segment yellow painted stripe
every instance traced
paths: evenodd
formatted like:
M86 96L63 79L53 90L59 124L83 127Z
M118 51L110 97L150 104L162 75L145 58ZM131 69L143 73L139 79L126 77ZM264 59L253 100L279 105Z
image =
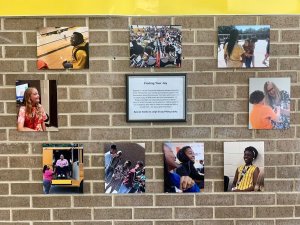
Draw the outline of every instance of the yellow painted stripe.
M160 15L197 15L244 14L242 15L253 14L257 15L264 14L300 14L300 0L252 0L247 2L243 0L191 0L187 1L181 0L9 0L0 0L0 16L25 16L70 15L133 15L131 16L145 15L153 16Z
M71 185L72 184L72 180L52 180L52 184L55 185Z

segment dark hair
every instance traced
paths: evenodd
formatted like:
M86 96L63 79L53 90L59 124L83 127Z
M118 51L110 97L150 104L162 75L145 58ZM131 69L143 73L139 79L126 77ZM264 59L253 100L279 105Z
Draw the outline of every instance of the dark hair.
M144 163L141 161L137 161L137 163L140 167L144 166Z
M43 173L45 173L45 172L48 168L47 164L46 166L45 164L43 168Z
M126 160L125 162L126 166L127 164L129 168L132 164L130 160Z
M176 156L181 163L187 162L191 160L186 156L185 151L186 153L187 149L192 148L189 146L185 146L183 147L178 151Z
M116 150L117 148L115 144L113 144L109 147L112 149Z
M234 46L236 43L238 39L238 36L239 34L237 29L233 29L230 33L230 35L228 41L227 48L228 56L230 57L233 50Z
M247 151L252 153L253 154L253 158L256 159L258 155L258 153L257 149L252 146L248 146L250 147L246 147L244 151L244 153Z
M249 100L251 104L257 104L263 100L265 96L263 92L258 90L255 91L250 94L250 98Z
M79 44L80 43L84 42L84 39L82 34L78 32L73 32L73 36L74 34L77 38Z

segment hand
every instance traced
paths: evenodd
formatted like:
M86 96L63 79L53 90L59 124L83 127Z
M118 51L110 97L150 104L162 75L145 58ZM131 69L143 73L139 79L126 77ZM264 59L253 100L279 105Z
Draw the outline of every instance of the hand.
M62 64L64 68L73 68L73 67L72 63L68 62L69 61L64 61Z
M184 191L185 190L191 188L195 183L193 179L191 177L187 176L184 176L180 177L180 189Z

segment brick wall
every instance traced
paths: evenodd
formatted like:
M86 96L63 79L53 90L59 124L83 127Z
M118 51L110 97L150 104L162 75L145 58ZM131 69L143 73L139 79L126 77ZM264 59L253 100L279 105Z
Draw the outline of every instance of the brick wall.
M299 49L300 37L299 16L195 16L190 17L35 17L1 18L0 29L0 225L8 224L13 225L102 225L222 225L295 225L300 223L300 115L300 72L300 62ZM176 72L187 72L188 90L187 108L188 114L186 123L125 123L125 73ZM136 69L128 68L129 31L127 27L131 24L172 24L183 25L183 50L184 60L180 69ZM75 26L86 26L90 27L90 69L86 71L37 71L36 66L36 28L44 26ZM217 69L217 25L241 25L271 24L271 53L270 68L245 70ZM262 131L248 130L248 77L283 77L291 77L291 129L284 131ZM58 79L58 88L59 132L44 133L16 132L15 97L15 83L16 79ZM103 145L112 141L146 142L147 193L142 195L104 195ZM183 195L163 194L162 144L165 140L178 141L200 141L205 143L206 184L204 193ZM85 195L43 195L41 180L42 146L44 142L61 143L75 142L84 144L85 152ZM265 141L265 193L223 193L223 141Z

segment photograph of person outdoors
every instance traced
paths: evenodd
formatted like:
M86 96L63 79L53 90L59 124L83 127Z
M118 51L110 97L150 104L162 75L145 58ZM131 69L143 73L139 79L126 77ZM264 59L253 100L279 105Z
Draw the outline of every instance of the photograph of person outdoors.
M144 193L145 191L146 180L145 171L145 143L115 143L113 144L105 144L104 148L105 148L104 160L105 170L105 193Z
M163 67L181 67L182 45L182 37L181 26L171 25L167 26L133 25L130 28L130 67L154 67L158 68Z
M288 129L290 126L290 78L250 78L249 81L249 129Z
M163 145L164 161L164 191L169 193L194 192L199 192L204 189L204 143L166 143Z
M39 70L52 69L85 69L89 68L89 36L88 27L44 27L37 30L37 66Z
M47 80L43 81L37 80L24 80L20 81L16 81L16 100L18 112L17 123L17 131L58 131L57 105L57 88L55 80ZM41 97L41 91L43 94ZM41 104L43 101L43 105Z
M224 142L224 190L227 191L240 192L263 191L264 187L263 180L264 168L264 155L263 157L264 149L264 142Z
M244 25L240 26L218 26L218 68L238 68L269 67L270 25Z

